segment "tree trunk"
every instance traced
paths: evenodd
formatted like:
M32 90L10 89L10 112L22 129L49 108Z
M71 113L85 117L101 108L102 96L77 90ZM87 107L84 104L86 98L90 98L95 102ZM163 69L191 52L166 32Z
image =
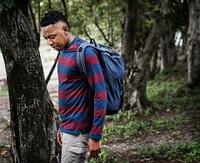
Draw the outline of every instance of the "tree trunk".
M158 51L154 53L151 59L150 64L150 69L149 76L151 79L155 79L154 78L159 71L160 71L160 66L161 68L160 64L161 66L160 53L159 55L160 51L160 48Z
M123 47L127 50L123 50L123 54L129 54L128 60L127 58L126 60L126 66L125 91L124 108L126 109L130 109L134 107L135 107L140 111L138 112L142 112L147 108L148 104L148 101L146 95L146 87L147 79L149 78L150 62L153 55L158 50L160 41L161 35L163 32L163 21L162 21L165 17L166 16L165 12L165 8L169 2L168 0L162 0L161 3L161 10L160 8L161 13L157 16L157 22L152 28L146 40L144 45L145 45L143 49L136 54L134 54L133 45L134 40L132 40L130 35L131 31L131 27L127 28L130 30L125 29L126 37L123 37ZM126 15L131 15L130 13ZM129 45L125 45L125 43L127 44ZM127 51L127 53L124 52ZM132 29L133 30L136 28Z
M161 70L163 70L170 67L174 66L177 60L177 57L175 49L174 37L174 33L171 32L169 28L169 31L164 32L164 34L161 39L161 48L160 46L161 50L160 52L161 58Z
M5 63L7 76L7 81L9 93L11 116L12 145L12 149L15 163L35 163L39 162L46 163L52 162L55 157L56 152L55 151L56 126L53 105L50 100L50 98L46 88L43 70L36 39L35 38L29 22L20 9L20 4L18 4L18 8L14 7L11 9L1 12L0 27L0 38L1 40L0 45L3 55Z
M127 0L126 9L126 14L124 27L123 31L122 42L122 47L121 49L123 57L125 61L125 67L126 71L125 75L125 79L124 84L125 82L125 86L124 91L125 89L124 101L123 106L124 104L124 108L128 108L129 106L133 106L134 103L135 105L135 99L131 100L133 98L129 95L131 95L132 91L134 91L133 86L134 83L133 78L133 74L135 70L135 66L133 62L134 61L135 51L134 44L136 32L137 24L137 14L138 0Z
M33 28L34 28L34 32L37 40L38 46L39 48L40 42L40 32L38 32L38 28L37 27L35 15L34 15L31 4L29 2L29 6L27 7L29 7L30 15L31 20Z
M170 10L171 4L172 2L167 3L166 1L165 8L162 12L163 12L163 14L167 15L163 20L163 24L164 22L165 26L163 26L163 33L161 37L160 50L160 54L159 52L161 59L161 70L163 70L170 67L174 66L176 62L177 58L175 50L175 44L174 39L176 30L174 32L172 26L170 22L170 18L169 16L171 11Z
M108 32L109 30L108 35L108 42L109 40L108 44L109 46L114 47L114 42L113 27L113 16L112 12L114 7L112 2L112 4L110 3L108 3Z
M182 37L181 35L182 41L182 43L179 54L183 55L184 56L182 60L183 62L187 62L187 57L188 59L187 52L187 38L188 40L187 36L187 32L182 32Z
M125 21L124 30L122 40L122 53L125 58L128 61L130 61L129 58L133 58L134 60L134 53L135 55L134 48L134 44L136 32L137 24L137 14L138 8L137 10L138 4L138 0L127 0L126 10L126 14Z
M52 11L52 5L51 0L48 0L49 9L48 7L49 12L51 9Z
M126 79L126 83L130 83L126 87L127 99L126 108L131 108L136 107L139 111L141 113L147 108L148 104L148 102L146 94L146 88L147 80L149 77L150 61L153 55L158 49L159 41L161 36L162 30L162 26L161 22L159 22L153 26L146 41L146 43L144 49L138 53L134 61L135 68L133 69L129 69L129 78Z
M188 51L187 50L188 57L188 82L190 86L192 86L199 85L200 83L200 43L200 36L199 38L200 32L200 1L198 0L190 0L188 1L189 7L189 20L188 39L187 47Z
M68 11L66 3L69 3L67 2L69 1L65 2L65 0L61 0L61 1L63 5L64 11L66 18L68 15Z
M38 45L40 45L40 34L41 35L40 31L41 33L40 24L41 16L40 11L41 13L40 9L41 11L40 6L40 0L38 0L38 6L37 4L38 12L38 17L37 15L38 21L38 36L39 38L37 38L38 40Z

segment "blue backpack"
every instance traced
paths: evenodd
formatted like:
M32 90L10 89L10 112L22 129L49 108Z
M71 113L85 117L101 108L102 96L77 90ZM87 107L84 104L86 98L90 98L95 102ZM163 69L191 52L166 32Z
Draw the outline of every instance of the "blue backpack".
M123 82L125 74L125 71L124 62L122 58L118 52L104 45L98 44L96 43L94 39L90 39L90 43L84 43L80 44L79 48L78 48L76 60L81 73L86 76L87 72L86 70L86 66L84 60L84 54L85 48L89 47L93 47L97 52L99 61L102 68L103 73L106 85L107 93L107 100L106 115L112 115L118 113L122 106L123 98ZM90 94L88 98L91 102L91 89L89 89ZM91 103L90 102L90 107L93 107Z

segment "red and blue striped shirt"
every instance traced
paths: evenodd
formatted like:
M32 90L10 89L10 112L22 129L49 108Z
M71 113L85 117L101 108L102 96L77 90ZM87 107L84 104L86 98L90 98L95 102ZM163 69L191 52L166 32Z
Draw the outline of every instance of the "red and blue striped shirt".
M103 127L104 123L104 119L106 112L107 97L106 86L104 80L103 73L97 57L96 51L91 47L85 48L85 60L87 72L87 77L84 77L81 73L77 65L76 58L77 50L80 44L84 41L80 38L75 38L66 49L61 51L58 61L58 76L59 84L58 86L59 110L61 122L60 125L60 131L68 134L77 135L86 133L90 132L90 138L96 140L100 140L102 137ZM87 97L88 83L91 88L94 95L94 110L92 114L87 101Z

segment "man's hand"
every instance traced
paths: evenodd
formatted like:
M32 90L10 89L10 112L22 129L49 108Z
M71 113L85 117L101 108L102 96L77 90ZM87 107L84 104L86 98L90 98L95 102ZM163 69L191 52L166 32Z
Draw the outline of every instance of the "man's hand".
M57 134L57 142L62 146L61 136L60 129L58 129Z
M89 138L88 143L89 158L93 157L97 157L99 154L100 152L101 154L101 140L97 141L94 140Z

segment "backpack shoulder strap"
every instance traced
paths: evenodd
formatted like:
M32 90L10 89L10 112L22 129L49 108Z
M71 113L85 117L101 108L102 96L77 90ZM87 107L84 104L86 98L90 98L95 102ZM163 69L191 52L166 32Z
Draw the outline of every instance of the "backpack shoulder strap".
M85 48L87 48L89 46L94 47L94 45L90 44L85 42L85 43L80 44L80 45L77 51L77 55L76 58L77 64L80 70L83 75L87 76L87 72L85 62L84 60L85 56L84 51L85 53Z

